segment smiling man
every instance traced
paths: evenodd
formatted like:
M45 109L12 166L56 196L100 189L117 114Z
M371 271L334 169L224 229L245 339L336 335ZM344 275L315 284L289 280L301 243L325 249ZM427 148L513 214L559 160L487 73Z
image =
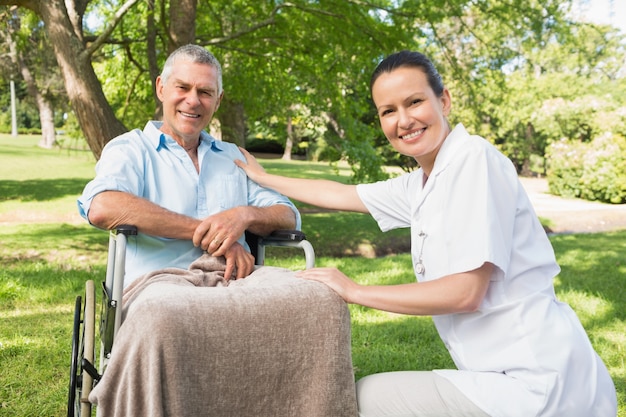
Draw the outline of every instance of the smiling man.
M245 229L263 236L277 229L300 228L300 215L287 198L250 180L232 161L244 158L236 145L216 140L204 130L219 107L223 94L221 64L212 54L200 46L188 45L175 50L168 58L161 74L156 81L156 93L163 106L163 121L149 121L143 130L136 129L112 140L106 146L96 167L96 177L87 185L78 201L79 213L95 226L109 230L123 224L132 224L138 228L138 236L130 238L126 264L125 286L144 274L168 267L186 268L206 250L214 256L225 256L227 266L225 277L243 278L252 272L255 262L244 241Z

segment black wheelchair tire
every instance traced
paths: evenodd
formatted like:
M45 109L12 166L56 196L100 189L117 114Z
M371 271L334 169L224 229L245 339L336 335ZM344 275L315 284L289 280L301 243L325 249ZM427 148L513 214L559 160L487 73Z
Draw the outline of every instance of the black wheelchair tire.
M91 404L87 399L93 387L94 382L93 378L88 372L83 369L82 360L87 360L90 364L95 366L95 288L93 280L86 281L85 300L83 314L83 329L80 342L80 354L82 358L80 365L81 375L81 382L79 391L80 395L79 401L80 413L80 417L87 417L91 416Z
M82 297L77 295L75 303L72 338L71 364L70 367L70 379L68 397L68 402L67 413L68 417L75 417L76 411L76 398L78 381L80 369L78 361L79 351L79 346L81 334L80 328L81 323L82 303Z

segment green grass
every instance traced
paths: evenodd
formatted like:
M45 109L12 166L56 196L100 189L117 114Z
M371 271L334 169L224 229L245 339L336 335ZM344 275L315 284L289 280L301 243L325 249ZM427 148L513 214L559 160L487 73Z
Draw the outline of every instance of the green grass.
M0 135L0 302L0 416L61 416L65 414L74 298L83 292L85 280L100 279L104 276L107 236L76 218L75 200L84 185L93 175L94 160L89 153L58 150L47 151L36 148L37 137L15 138ZM554 283L559 298L571 304L587 330L594 346L607 365L617 387L620 407L618 417L626 417L626 231L612 233L551 236L562 271ZM319 212L301 205L305 232L315 247L319 266L337 266L360 283L389 284L414 281L410 257L406 252L408 231L398 231L392 235L380 233L372 218L358 214ZM376 372L409 369L449 368L454 365L428 317L408 317L376 311L358 306L351 306L353 359L357 378ZM295 161L263 160L267 170L293 175L322 177L347 181L350 169ZM303 264L299 253L284 249L269 249L267 264L298 268Z

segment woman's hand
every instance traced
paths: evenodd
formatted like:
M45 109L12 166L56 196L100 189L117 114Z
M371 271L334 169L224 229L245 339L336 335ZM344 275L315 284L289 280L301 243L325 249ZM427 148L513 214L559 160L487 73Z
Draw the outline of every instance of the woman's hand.
M234 162L237 166L244 170L247 176L254 181L262 185L261 179L266 173L264 169L252 155L242 147L239 147L240 151L244 154L247 162L242 161L237 159Z
M312 268L295 273L297 277L324 283L332 289L347 302L350 303L354 293L359 288L359 284L356 283L336 268Z
M297 273L298 277L322 282L332 289L348 303L362 305L367 307L399 314L420 315L435 315L473 312L480 308L489 286L495 265L487 262L475 270L449 275L429 281L390 285L361 285L353 281L341 272L335 268L315 268L302 271Z

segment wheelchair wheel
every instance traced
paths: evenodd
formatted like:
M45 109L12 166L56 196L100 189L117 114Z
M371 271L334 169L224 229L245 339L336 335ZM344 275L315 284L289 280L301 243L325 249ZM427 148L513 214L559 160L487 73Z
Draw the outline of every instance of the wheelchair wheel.
M82 300L81 296L77 296L75 302L74 319L73 323L72 342L71 364L70 371L70 380L68 398L68 417L74 417L76 414L76 397L78 381L78 368L78 361L80 326L81 322Z
M95 346L95 289L93 281L86 281L85 298L85 302L83 307L81 295L76 298L74 317L69 391L68 400L68 417L72 417L76 416L87 417L91 416L91 405L88 400L88 396L93 386L93 377L83 369L83 361L87 361L94 366Z

